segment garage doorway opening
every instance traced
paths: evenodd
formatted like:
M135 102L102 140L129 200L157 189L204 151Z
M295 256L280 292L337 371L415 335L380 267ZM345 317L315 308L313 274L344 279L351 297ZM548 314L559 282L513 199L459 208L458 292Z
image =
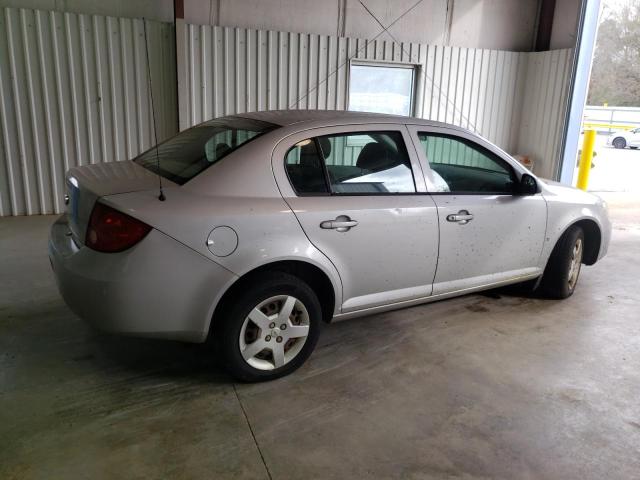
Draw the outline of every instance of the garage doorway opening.
M354 63L350 64L349 76L348 109L352 111L361 111L410 116L414 115L416 66L378 63Z
M591 129L596 131L595 153L589 178L588 190L594 192L640 192L640 100L640 46L635 39L640 31L640 1L628 2L617 0L603 0L589 85L587 104L584 111L579 147L582 148L585 130Z

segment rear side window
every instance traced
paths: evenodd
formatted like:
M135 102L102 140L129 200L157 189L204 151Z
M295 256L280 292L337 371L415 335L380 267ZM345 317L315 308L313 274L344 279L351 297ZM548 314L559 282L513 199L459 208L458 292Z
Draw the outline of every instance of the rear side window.
M260 135L279 127L271 123L238 117L225 117L200 124L182 132L159 145L156 152L156 146L137 157L134 161L145 168L182 185L244 144Z
M416 188L409 158L401 132L374 131L332 135L305 140L299 143L288 152L286 159L286 169L294 189L300 194L377 194L416 193Z

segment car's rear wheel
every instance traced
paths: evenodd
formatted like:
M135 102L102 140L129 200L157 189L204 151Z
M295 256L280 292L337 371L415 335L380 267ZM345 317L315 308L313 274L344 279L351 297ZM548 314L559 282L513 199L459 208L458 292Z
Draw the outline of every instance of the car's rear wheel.
M308 285L289 273L267 273L256 277L249 283L244 291L228 301L217 319L218 324L214 333L222 359L229 372L238 379L249 382L271 380L293 372L302 365L312 352L317 342L321 326L321 308L317 297Z
M624 137L617 137L612 141L612 145L617 149L621 149L625 148L627 143Z
M540 293L549 298L562 299L566 298L572 295L577 284L581 268L584 250L584 234L582 229L578 226L574 225L567 230L558 241L551 254L538 289Z

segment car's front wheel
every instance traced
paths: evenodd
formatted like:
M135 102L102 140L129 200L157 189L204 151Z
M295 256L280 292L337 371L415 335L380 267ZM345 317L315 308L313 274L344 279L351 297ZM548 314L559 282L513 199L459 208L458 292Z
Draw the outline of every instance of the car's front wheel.
M244 291L234 296L220 312L214 333L222 359L229 372L238 379L250 382L270 380L289 374L301 366L313 351L318 339L322 322L321 308L317 296L308 285L296 277L286 273L275 272L257 276L247 283Z
M612 141L612 145L617 149L623 149L625 148L627 143L624 137L617 137Z
M562 299L566 298L572 295L576 287L581 267L584 250L584 234L582 229L578 226L574 225L569 228L561 237L554 248L549 259L538 289L540 293L549 298Z

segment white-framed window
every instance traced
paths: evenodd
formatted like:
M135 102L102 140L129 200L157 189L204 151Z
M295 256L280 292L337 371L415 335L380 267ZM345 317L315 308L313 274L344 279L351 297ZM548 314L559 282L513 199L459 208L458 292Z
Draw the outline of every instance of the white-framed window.
M416 65L373 63L361 63L351 62L349 76L349 96L348 109L352 111L362 111L411 116L413 112L416 70Z

